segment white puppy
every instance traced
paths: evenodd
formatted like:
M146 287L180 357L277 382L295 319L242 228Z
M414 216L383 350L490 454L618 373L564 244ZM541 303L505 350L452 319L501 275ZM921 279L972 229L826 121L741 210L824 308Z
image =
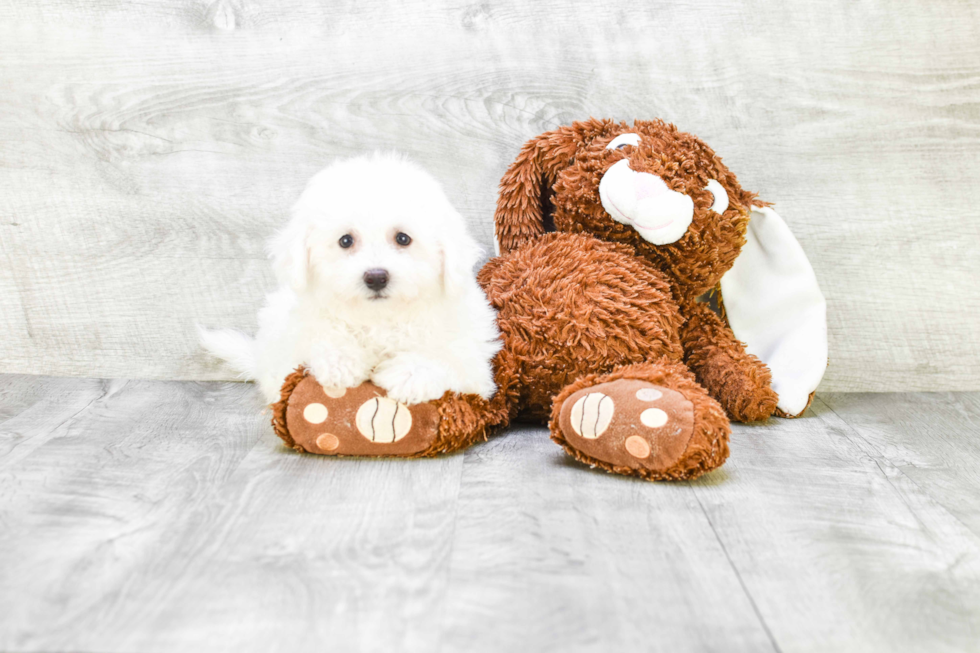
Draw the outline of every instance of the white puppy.
M201 331L203 346L258 383L268 402L278 401L283 379L300 364L306 364L324 387L352 387L370 379L397 401L416 404L441 397L448 390L490 397L495 392L490 361L500 346L494 313L472 272L481 252L437 182L422 169L397 155L376 154L337 162L313 177L293 209L290 221L272 240L269 253L281 287L269 295L258 315L259 330L255 340L233 330Z

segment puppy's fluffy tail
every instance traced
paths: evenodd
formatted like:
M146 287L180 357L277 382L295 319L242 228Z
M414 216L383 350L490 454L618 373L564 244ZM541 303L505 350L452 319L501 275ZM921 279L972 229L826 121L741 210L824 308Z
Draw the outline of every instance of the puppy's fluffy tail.
M234 369L239 372L243 379L252 380L256 379L256 366L255 343L253 339L238 330L226 329L209 330L198 326L199 339L203 347L213 355L224 360Z

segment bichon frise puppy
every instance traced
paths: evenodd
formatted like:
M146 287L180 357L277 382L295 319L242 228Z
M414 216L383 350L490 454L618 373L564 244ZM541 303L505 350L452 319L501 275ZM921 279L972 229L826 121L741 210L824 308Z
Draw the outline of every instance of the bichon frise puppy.
M268 403L278 401L283 379L299 365L306 364L323 387L352 388L370 379L398 402L419 403L439 398L448 390L490 397L495 390L490 362L500 346L495 315L472 272L481 251L437 182L418 166L395 154L377 154L336 162L313 177L294 207L289 222L270 244L270 256L281 287L269 295L258 315L259 330L254 340L236 330L200 331L203 346L249 378L257 381Z

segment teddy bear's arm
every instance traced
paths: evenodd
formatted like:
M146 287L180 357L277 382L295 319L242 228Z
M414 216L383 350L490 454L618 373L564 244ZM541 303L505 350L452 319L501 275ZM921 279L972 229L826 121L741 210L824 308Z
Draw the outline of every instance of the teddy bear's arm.
M681 333L686 365L694 372L697 379L734 419L741 422L765 420L775 412L778 398L770 385L771 375L766 365L756 357L746 352L742 343L737 340L728 325L705 304L692 302L682 308L687 319Z

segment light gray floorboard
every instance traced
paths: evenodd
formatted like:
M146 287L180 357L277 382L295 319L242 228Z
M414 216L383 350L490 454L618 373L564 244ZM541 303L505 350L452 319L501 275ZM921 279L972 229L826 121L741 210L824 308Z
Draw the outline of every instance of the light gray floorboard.
M980 650L980 539L916 484L910 483L887 458L868 454L853 429L817 399L808 417L797 420L772 420L768 425L736 427L732 461L721 470L727 479L709 476L695 484L695 491L746 588L783 651L872 650L959 651ZM873 415L888 407L876 400L888 395L869 395L862 411ZM939 417L926 411L918 418L928 422ZM958 437L975 437L963 429Z
M863 394L828 394L823 401L858 437L854 440L874 458L884 458L909 482L914 483L944 507L976 535L980 536L980 415L980 393ZM869 403L876 409L867 410Z
M977 517L979 394L821 395L807 418L734 428L732 459L720 470L693 483L653 484L601 473L573 462L536 427L519 427L461 454L424 461L333 459L297 454L280 445L248 384L75 380L24 376L0 377L0 651L610 651L980 651L980 521Z
M775 650L690 487L685 484L653 484L590 470L572 460L538 428L524 428L495 439L466 455L447 609L442 621L447 650L514 650L523 640L534 644L530 650L729 650L768 651ZM489 624L476 638L474 624Z
M73 419L103 397L108 392L108 382L90 379L72 379L49 377L35 377L24 375L2 375L0 379L0 470L14 465L57 434L69 428Z

